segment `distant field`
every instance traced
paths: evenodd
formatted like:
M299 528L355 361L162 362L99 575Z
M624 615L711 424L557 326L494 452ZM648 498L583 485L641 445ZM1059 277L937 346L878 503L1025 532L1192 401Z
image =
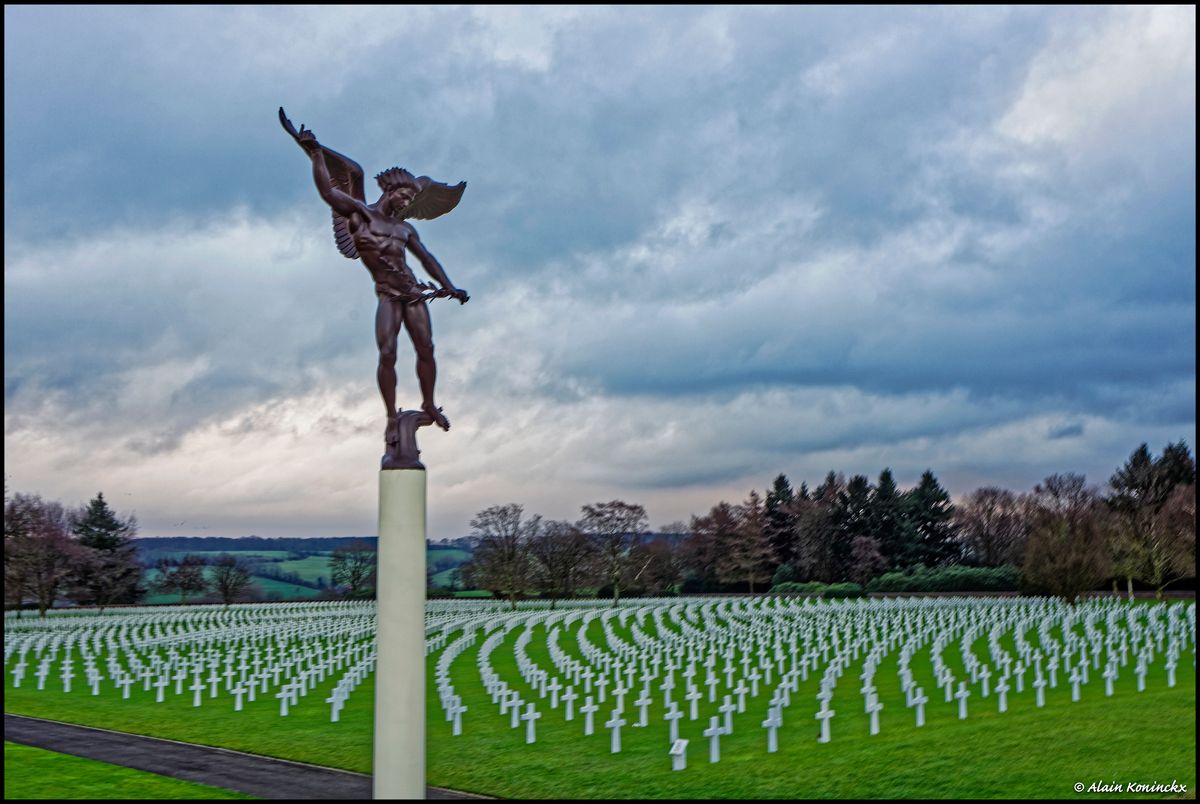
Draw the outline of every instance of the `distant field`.
M324 552L296 559L288 559L289 551L256 550L190 551L171 550L161 551L144 551L142 557L151 562L164 558L179 559L186 555L197 555L211 560L221 555L233 555L251 562L264 559L263 570L283 573L294 573L306 582L315 583L322 578L327 586L332 584L331 562L332 553ZM254 582L268 599L299 600L311 599L320 595L321 590L255 575ZM430 564L449 559L461 563L470 559L471 553L457 548L443 549L427 549L426 558ZM179 604L179 594L150 592L143 601L148 605ZM448 586L453 567L438 572L433 576L432 583L439 586ZM151 586L158 573L153 569L146 569L147 584ZM204 595L193 595L188 600L197 600ZM472 596L489 596L485 591Z
M321 590L315 589L260 576L252 576L253 584L258 587L266 598L270 599L276 594L283 600L305 600L315 598L321 594ZM166 593L150 592L145 598L143 602L148 605L176 604L180 602L180 597L178 593ZM151 569L146 571L146 582L148 587L152 587L159 574L156 570ZM188 600L194 601L207 595L189 595ZM212 570L206 570L206 574ZM275 564L270 566L280 566Z
M432 561L440 559L451 558L460 562L464 562L470 559L472 555L468 552L454 547L449 549L427 549L427 560Z
M321 594L321 590L297 585L272 579L254 576L253 583L260 588L269 600L274 592L282 595L282 600L305 599L315 598Z
M330 569L331 555L325 554L306 557L302 559L296 559L270 564L271 568L275 569L282 573L295 573L305 580L314 582L320 577L324 578L326 583L330 583Z
M187 555L196 555L208 558L213 558L226 554L235 554L240 557L248 559L258 558L271 559L287 558L291 553L287 551L257 550L247 551L226 550L216 551L193 551L171 550L160 551L152 550L144 550L143 553L148 556L152 555L154 559L165 558L179 559Z

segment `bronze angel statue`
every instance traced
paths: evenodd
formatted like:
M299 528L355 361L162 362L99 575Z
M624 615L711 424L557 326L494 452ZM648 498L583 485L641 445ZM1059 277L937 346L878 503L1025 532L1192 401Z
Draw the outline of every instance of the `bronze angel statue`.
M382 468L421 467L416 458L414 429L432 423L449 430L449 421L433 400L436 375L430 316L425 302L446 296L467 303L469 295L452 284L441 265L424 246L408 219L432 219L451 211L460 201L466 182L451 186L394 166L375 177L383 193L373 205L366 202L363 170L355 161L319 143L312 131L301 126L298 132L280 107L280 123L311 158L315 183L323 200L332 208L334 238L342 256L361 260L374 279L378 303L374 327L379 353L377 379L388 417L385 438L387 448ZM397 343L400 330L406 327L416 353L416 370L422 396L421 411L400 411L395 404ZM406 251L411 251L439 286L418 281L407 264Z

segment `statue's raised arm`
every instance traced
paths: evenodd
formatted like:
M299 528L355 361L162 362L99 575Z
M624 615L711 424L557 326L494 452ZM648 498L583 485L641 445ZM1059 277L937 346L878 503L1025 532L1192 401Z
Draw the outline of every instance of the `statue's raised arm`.
M328 177L327 189L339 191L360 204L365 204L364 171L356 161L332 149L318 143L314 135L302 125L298 132L280 106L279 117L284 129L311 158L318 151L323 158L319 165L313 165L319 173L322 169ZM359 258L345 215L341 214L334 203L330 201L335 242L340 253L351 260ZM330 202L323 191L321 196ZM343 204L343 212L347 209ZM324 189L318 185L318 190Z

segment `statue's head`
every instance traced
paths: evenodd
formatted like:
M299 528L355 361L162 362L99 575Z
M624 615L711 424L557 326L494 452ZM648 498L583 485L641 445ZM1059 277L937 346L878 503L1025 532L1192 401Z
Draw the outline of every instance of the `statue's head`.
M375 177L383 193L383 198L386 202L390 212L395 213L402 211L410 204L419 192L420 188L415 177L407 170L397 167L393 167L380 173Z

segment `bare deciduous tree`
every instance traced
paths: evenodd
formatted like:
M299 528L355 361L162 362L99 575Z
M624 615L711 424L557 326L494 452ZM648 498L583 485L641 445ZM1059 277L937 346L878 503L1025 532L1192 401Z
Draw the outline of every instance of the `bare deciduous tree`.
M550 597L552 609L557 598L569 599L575 596L580 586L593 575L596 552L593 544L579 528L570 522L560 521L548 521L528 537L527 548L533 563L533 579L543 594Z
M722 579L728 582L747 581L750 594L754 592L755 583L770 582L774 552L771 542L765 508L761 497L753 489L745 502L734 510L736 520L734 528L725 535L718 572Z
M684 542L679 539L679 534L686 534L686 526L679 521L663 528L658 535L638 545L634 550L634 563L638 568L632 579L633 584L648 591L652 594L665 594L677 586L682 579L685 566L683 546Z
M238 599L245 597L252 587L252 576L249 566L244 559L226 554L218 557L213 563L211 582L213 590L219 595L226 606Z
M610 502L582 506L583 516L577 526L593 540L598 552L599 571L605 582L611 585L613 592L613 605L619 605L620 591L633 568L632 548L640 543L648 522L645 510L642 506L615 500Z
M1026 546L1023 573L1026 586L1030 591L1056 595L1072 603L1081 593L1092 589L1109 574L1111 566L1106 548L1106 530L1110 525L1107 512L1095 490L1088 487L1084 476L1075 474L1056 474L1044 479L1025 500L1030 532Z
M1196 537L1195 484L1180 484L1173 491L1153 518L1148 532L1149 538L1143 552L1145 565L1137 576L1154 586L1158 600L1163 598L1163 590L1172 582L1196 575Z
M476 587L490 590L498 596L506 598L515 611L517 597L530 586L532 569L531 558L525 543L533 538L540 529L540 517L536 516L523 522L523 506L515 503L493 506L478 512L471 522L472 536L477 542L472 558L463 571Z
M1186 509L1186 502L1174 496L1179 487L1191 488L1186 494L1194 497L1195 463L1185 442L1167 445L1160 457L1154 458L1144 442L1117 471L1110 480L1111 493L1106 501L1113 514L1113 526L1110 531L1109 547L1116 571L1126 578L1129 594L1132 599L1133 579L1141 580L1155 587L1158 593L1170 582L1188 576L1188 547L1179 527L1163 527L1168 519L1181 523L1177 515L1182 504ZM1177 512L1162 517L1170 500ZM1191 563L1194 568L1194 527L1192 528Z
M207 563L203 557L193 554L189 554L180 559L162 558L156 566L159 576L154 585L159 592L178 592L180 596L180 603L185 604L188 596L192 594L200 594L208 590L208 582L205 573Z
M865 585L870 580L888 567L888 560L882 553L880 540L870 536L857 536L852 540L851 551L850 578L853 582Z
M347 596L354 598L368 596L373 590L375 585L376 569L376 549L366 541L356 540L344 548L340 548L333 551L330 563L331 580L333 585L347 587Z
M52 607L57 598L71 587L78 569L87 557L86 552L70 537L68 516L60 503L43 501L40 496L17 493L5 503L5 573L6 599L19 605L27 595L36 602L41 617Z
M983 487L972 492L956 509L954 520L963 546L966 559L986 568L1008 565L1020 566L1028 529L1018 496L1010 491L995 487Z

